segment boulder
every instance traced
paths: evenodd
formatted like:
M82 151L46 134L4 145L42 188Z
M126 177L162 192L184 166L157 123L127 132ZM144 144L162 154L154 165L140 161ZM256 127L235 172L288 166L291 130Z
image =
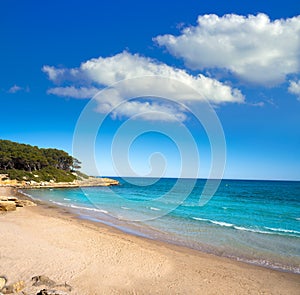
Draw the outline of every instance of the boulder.
M18 200L18 201L15 202L17 208L18 207L24 207L24 206L23 202Z
M16 209L16 203L13 201L0 201L0 211L15 211Z
M18 200L18 198L13 196L10 196L6 198L8 199L6 200L10 201L14 201L14 202Z
M56 285L56 282L52 280L49 277L42 275L38 276L31 277L33 278L31 279L33 282L33 286L39 286L44 285L50 287L52 287Z
M0 292L4 286L5 286L7 281L6 277L1 276L0 279Z
M35 206L37 205L33 202L29 200L18 200L15 202L17 207L33 206Z
M44 289L39 292L45 292L39 294L53 294L50 292L62 292L60 293L59 294L66 294L62 291L72 291L72 287L68 284L66 282L63 284L58 284L54 281L49 278L49 277L43 275L37 276L32 277L33 285L34 286L40 286L42 285L53 288L54 288L55 286L56 290L48 290ZM59 293L52 293L54 294L58 294Z
M4 287L1 291L3 294L12 294L20 292L21 290L25 288L25 284L24 281L19 281L15 283Z

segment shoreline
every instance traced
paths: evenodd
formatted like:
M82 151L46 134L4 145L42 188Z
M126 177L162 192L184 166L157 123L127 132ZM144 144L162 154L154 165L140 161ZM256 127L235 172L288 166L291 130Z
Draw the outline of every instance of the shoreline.
M125 220L119 219L111 215L108 211L98 207L92 208L88 208L83 205L77 205L77 203L72 203L68 204L63 201L43 200L52 206L56 206L69 211L79 219L94 222L99 225L103 225L120 230L121 232L139 237L143 237L148 239L182 247L195 250L200 252L214 255L220 257L228 258L234 261L242 262L248 264L282 272L291 273L300 275L300 268L296 261L291 261L277 256L251 255L251 250L240 252L235 251L235 247L219 248L204 242L191 240L182 238L180 236L165 232L157 227L142 223L128 222ZM34 190L32 190L33 196L29 195L32 199L40 201L40 198L34 199ZM26 194L26 188L22 192ZM43 189L39 190L42 194ZM65 199L69 201L71 199Z
M31 181L21 181L8 179L6 180L2 180L0 176L0 187L9 187L23 189L47 188L68 188L91 187L102 187L120 185L119 181L111 178L103 177L98 177L100 178L90 176L88 179L75 180L72 182L55 182L51 181L49 182L43 181L39 182Z
M114 217L107 217L105 212L100 214L103 214L99 219L91 216L86 215L77 211L79 209L73 209L73 207L64 206L49 202L48 206L53 207L57 207L57 210L61 209L65 212L72 214L80 221L81 220L95 224L95 225L104 226L128 235L146 239L150 241L154 241L173 246L206 254L227 259L234 261L243 263L268 269L280 272L293 274L300 275L299 270L282 264L280 265L268 260L260 260L247 258L239 256L228 255L216 250L208 250L208 245L202 246L189 243L189 244L184 243L181 241L175 240L171 238L166 234L157 230L152 228L150 229L143 226L136 225L125 223L127 224L120 223L120 221L112 220ZM32 199L35 201L40 201L36 199Z
M11 245L24 260L22 264L31 257L25 257L22 248L21 241L28 240L28 235L22 235L22 231L30 225L37 234L27 247L28 252L35 252L41 236L48 240L43 250L48 251L47 246L50 242L52 253L59 253L62 247L67 257L72 255L72 250L79 254L79 258L59 266L62 270L64 279L74 287L72 294L97 294L101 289L101 294L132 294L134 289L137 294L162 293L195 294L199 292L203 294L297 294L300 287L299 275L291 273L278 271L259 266L209 254L188 248L126 233L116 228L100 223L80 218L66 209L34 200L39 206L22 208L17 211L8 213L0 216L2 223L10 225L21 233L20 241L15 237L15 245ZM31 276L39 274L34 268L35 262L27 269L16 274L12 263L8 263L13 260L14 253L4 254L3 247L7 248L12 241L8 239L5 246L0 242L0 255L4 263L0 270L4 274L11 280L22 279L19 275L32 272ZM45 269L49 277L57 276L54 265L50 264L50 269ZM88 286L82 282L82 270L78 270L79 264L84 270L84 278L90 282ZM15 194L30 199L16 188L9 191ZM0 227L0 234L13 235L10 231ZM40 255L39 260L47 264L49 258ZM57 231L48 228L48 224L57 224ZM107 268L113 277L103 272L103 264ZM48 237L44 235L45 228L53 234ZM60 247L56 247L52 242L58 239ZM70 236L76 239L75 245L69 240ZM101 278L101 284L97 283L98 273ZM10 265L11 269L1 269L6 266ZM99 263L93 263L92 256ZM60 228L64 228L66 230L60 233ZM90 261L90 267L85 262ZM75 235L76 231L81 234ZM83 290L89 288L88 292ZM87 239L82 239L83 235Z

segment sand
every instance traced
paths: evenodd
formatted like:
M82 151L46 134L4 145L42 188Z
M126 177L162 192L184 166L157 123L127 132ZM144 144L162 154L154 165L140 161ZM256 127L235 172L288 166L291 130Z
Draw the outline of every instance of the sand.
M35 207L20 208L16 211L0 215L0 275L6 275L10 282L25 280L27 294L36 294L41 288L31 287L30 278L36 275L45 275L59 283L67 282L74 288L70 294L90 295L95 294L290 294L300 294L300 276L295 274L281 272L247 264L185 248L133 236L108 227L79 219L61 209L49 208L43 204ZM0 195L12 193L6 190L0 190Z

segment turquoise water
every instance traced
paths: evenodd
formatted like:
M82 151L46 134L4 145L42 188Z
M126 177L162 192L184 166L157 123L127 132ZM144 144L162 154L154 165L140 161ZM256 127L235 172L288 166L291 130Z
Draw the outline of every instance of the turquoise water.
M122 185L109 188L104 187L77 189L37 189L25 191L33 197L70 208L82 217L117 227L127 232L152 238L235 259L276 269L300 273L300 182L223 180L214 196L203 206L199 206L199 198L205 184L206 180L183 180L175 186L177 179L161 179L156 182L152 179L136 178L119 179Z

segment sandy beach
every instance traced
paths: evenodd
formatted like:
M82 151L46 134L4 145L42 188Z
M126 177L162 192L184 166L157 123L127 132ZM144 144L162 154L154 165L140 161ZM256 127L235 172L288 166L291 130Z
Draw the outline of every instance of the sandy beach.
M15 212L0 213L0 275L5 275L11 283L21 280L25 281L26 287L23 291L27 294L36 294L42 287L32 287L31 277L38 275L45 275L59 283L68 282L73 288L70 294L214 294L300 294L300 276L295 274L280 272L219 257L180 247L129 235L103 225L81 220L77 218L63 209L51 208L46 205L39 205L35 207L18 208ZM11 188L0 188L0 195L13 195Z

